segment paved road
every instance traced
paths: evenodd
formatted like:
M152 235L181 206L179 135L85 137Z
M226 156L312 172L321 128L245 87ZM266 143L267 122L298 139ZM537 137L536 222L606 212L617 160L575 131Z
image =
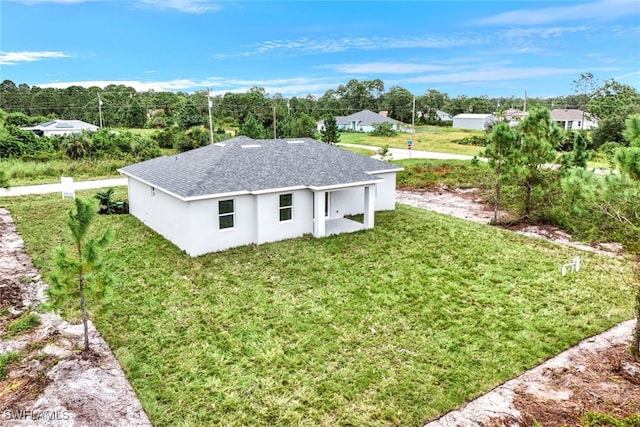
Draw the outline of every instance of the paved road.
M5 197L18 196L32 194L62 193L62 183L57 183L55 184L47 184L24 186L18 186L7 189L0 189L0 197ZM73 183L75 191L90 189L123 186L127 185L127 178L113 178L115 179L110 179L87 181L79 181Z
M412 158L439 159L470 160L474 157L474 156L457 154L425 151L390 148L389 150L392 155L392 159L396 160ZM337 143L338 146L358 148L365 149L377 152L381 147L355 144ZM486 160L481 158L480 158L480 160Z

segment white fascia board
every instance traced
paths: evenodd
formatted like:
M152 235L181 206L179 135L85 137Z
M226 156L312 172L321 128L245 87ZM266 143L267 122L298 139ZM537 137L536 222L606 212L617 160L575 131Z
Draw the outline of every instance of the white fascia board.
M223 193L211 194L182 198L180 199L188 202L192 201L196 201L209 199L230 198L237 196L253 194L251 192L244 190L240 191Z
M337 184L325 186L309 186L309 189L316 191L328 191L345 188L355 187L368 185L375 184L382 182L384 182L384 179L381 178L373 180L357 182L353 183Z
M374 171L365 172L371 175L387 173L392 172L399 172L404 170L406 168L398 166L397 168L391 169L378 170Z
M299 185L299 186L286 187L278 188L272 188L261 190L253 191L249 194L258 195L272 193L276 193L287 192L305 189L309 187L303 186Z

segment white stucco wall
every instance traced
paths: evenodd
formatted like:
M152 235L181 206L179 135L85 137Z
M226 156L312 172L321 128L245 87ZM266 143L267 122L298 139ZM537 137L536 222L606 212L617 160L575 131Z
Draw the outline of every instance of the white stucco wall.
M190 208L188 219L189 224L190 242L187 251L191 256L201 255L206 253L224 250L233 247L255 243L256 239L255 202L253 195L241 195L243 196L226 197L193 201L189 202ZM220 200L234 200L234 224L233 228L219 229L219 204Z
M376 197L375 204L375 211L393 210L395 209L396 195L396 172L389 172L387 173L379 173L375 175L383 178L384 182L376 184L375 193Z
M185 202L156 188L154 192L150 186L129 177L129 197L130 213L190 255L195 256L253 243L259 244L298 237L314 231L313 212L313 191L307 189L255 195L242 195ZM341 218L347 215L364 213L365 192L363 186L330 191L329 219ZM384 178L384 182L379 183L370 190L375 202L375 210L390 210L395 208L395 172L376 175ZM234 200L234 228L219 229L219 200ZM280 221L279 195L293 193L293 205L292 220Z
M299 190L257 195L256 199L257 203L256 217L258 212L261 212L257 221L257 242L258 244L302 236L302 235L313 232L313 214L312 210L313 200L313 195L311 191L307 190ZM279 216L280 212L279 197L282 194L289 194L290 192L293 196L292 220L281 221Z
M453 128L459 129L480 130L485 130L485 121L480 118L460 118L456 119L454 116L453 121Z
M155 196L152 195L151 187L147 185L129 177L128 179L129 191L129 205L130 213L146 225L160 234L180 248L186 250L190 246L189 222L184 219L188 217L189 209L188 204L157 189L155 191Z

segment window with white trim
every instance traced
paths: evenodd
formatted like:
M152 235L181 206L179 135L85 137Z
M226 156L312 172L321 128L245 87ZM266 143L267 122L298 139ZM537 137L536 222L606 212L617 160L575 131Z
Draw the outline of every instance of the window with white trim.
M292 218L293 196L291 192L287 194L281 194L279 197L279 217L281 222L291 220Z
M220 200L218 203L219 225L219 229L226 229L234 227L234 202L233 198L228 200Z

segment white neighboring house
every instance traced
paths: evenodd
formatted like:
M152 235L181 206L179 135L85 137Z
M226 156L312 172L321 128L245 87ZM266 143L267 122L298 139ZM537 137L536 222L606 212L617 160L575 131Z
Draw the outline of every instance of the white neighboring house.
M439 120L446 121L450 121L454 118L453 117L450 113L445 112L441 110L436 110L436 116Z
M32 127L26 127L21 129L26 130L31 130L38 136L56 136L74 133L79 133L83 131L97 131L100 127L80 120L61 120L57 119Z
M478 130L485 130L489 128L492 124L498 121L498 119L495 115L491 114L480 114L462 113L464 114L459 114L453 117L453 128L459 129Z
M337 126L339 131L362 132L373 132L375 123L390 123L393 129L397 131L400 131L402 127L402 122L368 110L362 110L362 111L346 116L337 116L336 119ZM317 122L317 130L319 131L323 129L324 125L324 121L322 120Z
M171 156L165 156L124 167L118 171L128 177L129 206L131 214L192 256L223 250L237 246L277 241L311 234L316 237L373 228L375 211L395 209L396 174L402 167L361 155L309 138L293 140L255 140L243 136ZM362 223L344 217L353 214L364 214Z
M598 120L592 114L576 109L553 109L550 114L552 120L553 120L566 130L583 130L597 128L598 126Z

